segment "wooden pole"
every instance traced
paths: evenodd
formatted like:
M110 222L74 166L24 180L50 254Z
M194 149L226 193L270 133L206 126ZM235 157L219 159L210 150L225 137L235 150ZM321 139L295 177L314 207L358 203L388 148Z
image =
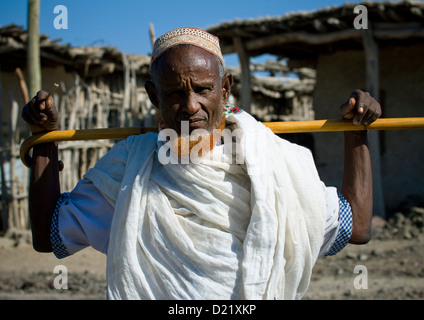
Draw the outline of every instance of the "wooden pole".
M154 47L154 43L156 39L155 38L155 32L153 23L150 23L149 26L149 33L151 41L152 47L152 48Z
M21 88L22 96L23 94L24 103L28 102L30 99L29 100L28 90L25 79L23 75L22 71L18 66L15 70L15 72L19 80L19 83Z
M18 148L15 139L17 124L19 107L11 91L11 97L12 105L10 117L9 135L10 143L10 161L9 159L10 167L10 195L8 224L8 228L13 228L22 229L22 225L24 225L24 221L20 221L19 216L19 212L17 194L17 178L15 166L16 166L16 159Z
M241 107L249 113L251 113L252 94L251 89L251 82L250 63L249 56L247 52L244 47L241 37L235 37L233 38L235 48L238 55L241 67L241 90L240 94L241 100L241 104L240 102Z
M363 29L363 43L365 56L366 72L366 90L379 102L379 53L378 46L373 36L370 22L368 24L368 29ZM386 217L386 213L382 178L381 167L379 132L371 132L368 137L370 151L373 176L373 213L384 218Z
M3 89L2 84L1 69L0 72L0 130L0 168L1 190L2 194L1 199L1 231L6 231L8 228L8 220L9 204L8 200L9 196L8 190L6 182L5 170L6 160L4 156L6 152L6 147L3 136L4 132L3 121L3 111L4 107L3 102Z
M29 80L29 96L32 97L41 89L41 74L40 51L39 24L40 4L40 0L28 0L28 29L27 52L28 78Z
M129 63L127 55L124 53L122 53L123 75L124 73L123 82L123 90L124 92L122 106L120 111L119 109L120 115L120 126L123 127L129 124L125 124L128 120L128 112L130 108L130 93L131 95L130 88L130 63Z
M370 130L392 130L415 129L424 129L424 117L420 118L391 118L379 119L368 126L354 126L351 121L345 120L320 120L304 121L282 122L264 122L263 124L275 133L290 133L313 132L328 132L347 131ZM34 146L38 144L56 141L71 141L84 140L107 139L124 139L131 135L136 135L149 132L157 132L157 127L130 127L128 128L111 128L97 129L75 130L60 130L34 135L28 138L21 144L20 155L22 162L28 167L30 167L31 159L29 155L29 150Z

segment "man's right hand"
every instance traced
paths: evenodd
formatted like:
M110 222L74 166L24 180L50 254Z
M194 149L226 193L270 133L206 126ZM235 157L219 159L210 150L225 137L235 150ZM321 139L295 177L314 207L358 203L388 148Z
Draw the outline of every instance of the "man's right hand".
M37 95L28 102L23 108L22 112L22 116L23 120L27 122L32 133L33 134L50 131L58 130L59 126L58 117L58 112L54 104L53 99L50 95L46 102L46 99L48 92L42 90L37 93Z

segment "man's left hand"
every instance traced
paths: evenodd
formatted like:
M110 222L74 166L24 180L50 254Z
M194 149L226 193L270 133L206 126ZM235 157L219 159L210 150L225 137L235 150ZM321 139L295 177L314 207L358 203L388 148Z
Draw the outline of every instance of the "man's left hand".
M381 116L382 112L380 104L367 92L362 91L358 89L353 92L347 102L340 106L340 111L343 119L353 120L352 121L354 125L369 125Z

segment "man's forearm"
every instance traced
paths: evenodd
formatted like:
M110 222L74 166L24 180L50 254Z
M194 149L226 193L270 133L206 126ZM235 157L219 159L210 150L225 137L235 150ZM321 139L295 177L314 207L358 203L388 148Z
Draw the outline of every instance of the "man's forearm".
M33 150L33 155L31 168L31 172L29 196L29 208L33 240L33 246L35 250L42 252L51 252L50 230L52 217L60 191L59 175L58 152L57 143L48 143L35 146Z
M343 196L347 199L351 206L353 218L352 219L353 225L350 243L361 244L366 243L370 240L372 212L373 208L372 183L372 173L370 156L367 141L367 136L366 132L345 132L345 154L344 171L342 191Z

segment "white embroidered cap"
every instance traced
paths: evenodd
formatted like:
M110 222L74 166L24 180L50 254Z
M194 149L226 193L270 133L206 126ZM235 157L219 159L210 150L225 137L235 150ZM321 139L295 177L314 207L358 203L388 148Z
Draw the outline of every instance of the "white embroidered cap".
M188 44L197 46L202 48L213 54L219 58L224 66L224 61L220 47L218 38L207 32L197 28L189 27L184 27L182 28L174 29L157 38L154 44L150 66L167 50L172 47L177 45L184 44Z

